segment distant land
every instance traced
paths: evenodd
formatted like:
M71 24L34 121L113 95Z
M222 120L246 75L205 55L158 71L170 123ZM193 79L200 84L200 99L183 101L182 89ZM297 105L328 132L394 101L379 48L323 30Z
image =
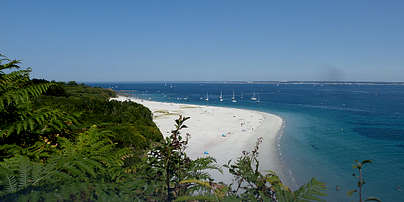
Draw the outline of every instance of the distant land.
M86 83L169 83L199 83L226 84L272 84L276 85L289 84L297 84L318 85L404 85L404 82L379 82L365 81L361 82L355 81L134 81L130 82L130 81L115 82L111 81L112 82L83 82Z
M318 84L337 85L404 85L404 82L364 82L346 81L251 81L253 82L248 82L246 83L261 84Z

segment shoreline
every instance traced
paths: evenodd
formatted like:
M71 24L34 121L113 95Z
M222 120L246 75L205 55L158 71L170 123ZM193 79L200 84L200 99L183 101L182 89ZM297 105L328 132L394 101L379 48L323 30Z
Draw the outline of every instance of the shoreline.
M189 156L194 159L208 155L213 157L217 160L217 164L221 167L231 159L233 163L242 153L242 151L251 151L259 137L263 137L263 141L260 146L259 151L260 171L270 170L275 171L285 185L291 185L284 174L285 168L281 162L280 141L285 123L281 117L270 113L252 110L227 107L163 102L144 100L132 97L119 95L117 98L112 98L111 100L125 101L129 100L143 105L151 110L153 114L153 120L156 124L164 136L169 135L174 126L174 121L180 114L191 117L185 124L189 127L181 133L190 133L191 137L186 151ZM209 172L215 180L227 183L231 183L233 178L224 168L222 174L216 171Z

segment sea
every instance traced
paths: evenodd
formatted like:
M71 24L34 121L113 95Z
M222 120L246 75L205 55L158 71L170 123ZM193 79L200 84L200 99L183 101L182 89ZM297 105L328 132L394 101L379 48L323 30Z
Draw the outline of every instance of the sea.
M347 192L353 189L357 189L357 172L353 167L355 161L372 160L371 164L366 164L363 169L365 197L377 197L383 201L404 201L404 85L373 85L357 83L345 84L258 84L214 82L162 82L116 83L86 83L92 86L110 88L130 96L164 102L183 103L229 107L254 110L275 114L283 118L285 124L280 141L279 156L283 166L287 185L294 189L309 181L313 177L327 184L326 201L358 201L357 194L348 197ZM235 95L236 103L232 102L233 90ZM218 101L221 93L223 94L223 102ZM250 100L254 93L257 100ZM204 100L208 95L209 101Z

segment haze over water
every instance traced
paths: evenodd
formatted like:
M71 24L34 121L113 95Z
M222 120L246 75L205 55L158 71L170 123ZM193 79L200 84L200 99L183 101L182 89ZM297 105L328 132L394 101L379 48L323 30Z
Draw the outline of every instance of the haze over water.
M364 169L366 195L379 197L384 201L403 201L404 177L401 173L404 171L404 162L402 161L404 154L404 85L300 85L238 84L180 83L166 84L162 83L91 83L91 85L120 90L136 90L131 92L132 96L159 101L187 103L252 109L277 114L285 120L285 126L281 140L279 153L282 162L286 169L283 173L286 177L288 185L294 188L314 177L326 183L328 187L328 201L345 201L352 198L347 197L346 192L356 187L356 179L352 175L353 171L352 166L355 160L361 160L370 159L375 161ZM254 91L259 98L259 103L249 100ZM232 90L234 89L238 103L231 103ZM219 103L220 91L223 91L224 101ZM209 93L209 102L204 101L206 93ZM336 191L336 186L340 187L341 191Z

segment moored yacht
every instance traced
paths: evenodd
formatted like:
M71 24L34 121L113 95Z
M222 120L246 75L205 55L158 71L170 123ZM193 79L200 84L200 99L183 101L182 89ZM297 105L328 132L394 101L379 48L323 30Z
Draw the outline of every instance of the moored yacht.
M223 102L223 99L222 90L221 93L219 97L219 101L222 102Z
M255 94L255 90L253 93L253 95L250 99L254 101L258 100L257 99Z
M233 91L232 102L235 103L238 101L235 99L235 93L233 89Z

